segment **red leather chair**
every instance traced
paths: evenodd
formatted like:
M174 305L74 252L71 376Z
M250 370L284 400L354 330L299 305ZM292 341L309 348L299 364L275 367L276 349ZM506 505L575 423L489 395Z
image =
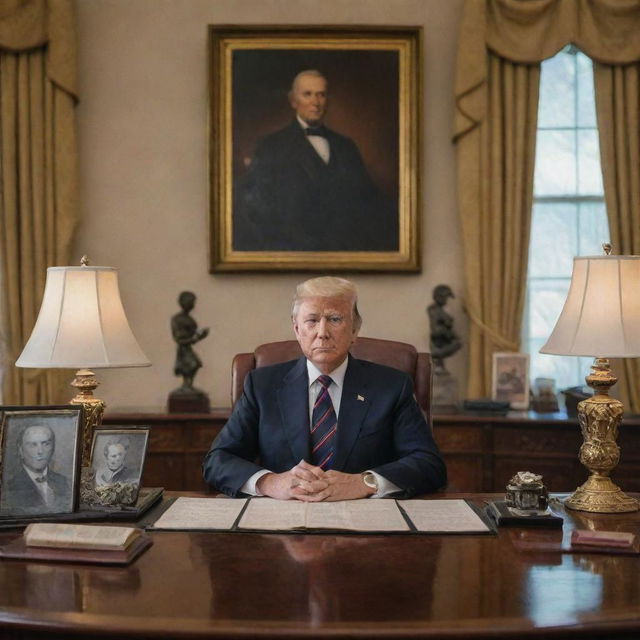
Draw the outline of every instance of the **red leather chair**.
M356 358L392 367L408 373L413 378L417 402L425 413L429 425L431 425L431 411L432 377L431 354L417 351L414 346L401 342L363 337L358 339L349 351ZM233 406L242 394L245 377L251 369L295 359L302 355L298 342L294 340L278 342L268 343L258 346L253 353L242 353L235 356L232 363L232 381L231 396Z

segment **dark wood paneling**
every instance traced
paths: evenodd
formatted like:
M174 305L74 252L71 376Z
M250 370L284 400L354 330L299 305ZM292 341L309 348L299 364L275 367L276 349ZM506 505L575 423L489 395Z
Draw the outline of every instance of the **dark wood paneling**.
M450 491L504 491L508 481L516 471L527 470L542 474L550 491L572 491L586 479L587 472L578 462L578 453L582 439L577 421L558 414L550 415L518 412L503 416L459 414L437 415L433 418L434 436L447 463ZM163 486L168 489L183 490L206 490L201 475L202 461L212 442L228 418L229 409L215 409L209 414L174 414L147 412L106 415L103 426L126 425L149 425L151 429L148 455L143 480L144 486ZM621 461L613 477L625 490L640 491L640 420L626 418L620 430Z

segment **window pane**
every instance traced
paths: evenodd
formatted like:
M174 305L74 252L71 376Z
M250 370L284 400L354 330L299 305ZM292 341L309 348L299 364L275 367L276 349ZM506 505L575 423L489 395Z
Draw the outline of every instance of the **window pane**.
M523 346L529 350L531 380L540 377L554 378L557 391L574 386L583 386L592 359L539 354L539 350L549 337L564 305L570 282L574 255L602 255L602 243L610 239L604 201L594 101L592 66L591 59L569 46L569 52L564 51L542 64L531 236L530 243L526 306L523 322Z
M548 339L562 310L569 287L570 277L558 280L534 280L530 282L529 297L529 335L531 339L540 339L542 344Z
M577 55L577 62L578 72L577 79L578 83L577 100L577 123L578 127L588 127L597 128L595 102L592 61L584 54L580 52Z
M529 271L528 276L532 278L545 277L569 277L572 269L572 258L578 251L578 232L577 223L578 207L572 203L536 203L533 208L529 256Z
M581 371L579 362L580 358L568 356L559 356L539 353L539 350L545 341L536 342L532 340L530 355L530 374L532 383L538 377L552 378L555 382L556 394L566 388L583 385L584 377L589 371L588 366L584 371L584 375L581 376ZM559 397L561 402L563 397Z
M602 244L610 240L609 226L606 214L606 207L604 202L595 202L591 203L582 203L579 208L579 240L578 255L603 255Z
M559 127L574 127L576 123L574 110L575 94L575 56L566 52L562 52L542 63L543 72L541 75L539 101L538 128ZM565 99L559 101L555 98L560 93Z
M580 130L577 132L578 138L578 189L580 194L585 195L603 195L603 184L599 151L598 130Z
M534 184L534 193L539 196L567 194L574 194L576 190L576 138L574 130L566 131L538 131L537 139Z
M586 386L585 379L590 370L593 359L589 358L569 356L561 356L538 353L546 340L530 340L530 378L532 383L537 377L554 378L556 393L571 387ZM560 405L565 397L559 395Z

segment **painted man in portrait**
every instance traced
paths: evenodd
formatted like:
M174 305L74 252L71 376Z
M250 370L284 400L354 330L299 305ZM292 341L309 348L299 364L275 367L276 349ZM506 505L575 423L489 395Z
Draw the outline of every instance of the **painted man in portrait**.
M234 197L233 249L241 251L397 251L399 236L397 206L375 186L354 141L324 125L328 102L328 81L318 70L306 70L296 74L289 95L289 102L295 113L292 121L285 127L262 138L257 145L246 174L236 185Z

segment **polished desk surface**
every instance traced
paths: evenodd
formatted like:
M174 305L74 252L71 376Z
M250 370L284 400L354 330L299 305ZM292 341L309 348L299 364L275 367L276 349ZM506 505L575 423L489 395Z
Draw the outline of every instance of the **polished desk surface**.
M522 552L514 548L510 537L524 530L501 528L497 535L321 535L184 532L153 532L154 545L129 567L53 564L0 560L0 637L109 637L252 638L489 638L640 637L640 556ZM593 516L570 511L563 526L566 537L573 527L640 532L640 514ZM559 530L545 529L543 536L551 540L563 535ZM5 543L20 532L0 533L0 543ZM491 496L479 494L469 497L480 505ZM464 496L441 494L437 498L459 498Z

